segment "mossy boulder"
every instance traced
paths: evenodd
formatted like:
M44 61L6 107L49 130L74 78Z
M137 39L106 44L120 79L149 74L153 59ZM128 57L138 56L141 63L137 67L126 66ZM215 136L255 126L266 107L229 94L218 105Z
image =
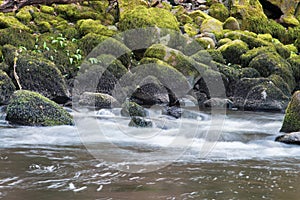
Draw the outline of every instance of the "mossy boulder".
M108 54L103 54L93 59L93 63L86 61L81 65L81 68L76 79L81 82L79 94L80 96L84 92L90 92L103 93L107 94L112 95L113 92L118 81L121 77L127 73L127 70L121 62L113 56Z
M286 107L288 103L289 99L273 82L266 78L242 78L236 85L235 92L233 98L234 106L244 110L263 111L283 111Z
M246 67L247 68L242 68L240 74L240 78L257 78L261 77L260 73L255 69L254 68L250 68Z
M10 78L4 71L0 70L0 105L7 104L11 96L14 92L16 88L15 87L11 79Z
M259 0L247 0L243 1L232 1L232 3L230 11L230 15L241 21L241 25L242 24L246 23L249 18L253 16L263 19L267 19L266 15L264 13L262 5L261 5Z
M45 5L41 5L40 8L41 12L53 15L54 13L55 15L55 11L53 7Z
M141 106L134 102L126 101L127 102L123 103L121 111L121 115L123 116L130 117L128 116L132 117L136 116L141 117L146 117L148 114L146 110Z
M300 131L300 91L296 91L293 95L291 100L286 110L285 118L284 119L283 124L280 131L282 132L286 132L287 133Z
M140 6L147 7L148 7L147 3L145 1L141 0L121 0L117 1L119 2L120 15L122 15L119 17L123 18L125 13L134 9L137 7L142 7Z
M249 50L248 45L244 42L240 40L236 40L229 42L218 48L218 50L220 50L227 63L239 64L241 63L240 56L245 53Z
M252 59L261 54L265 53L272 52L276 53L276 49L273 47L257 47L259 48L255 48L248 51L240 57L242 66L247 67L249 66L249 64L252 60Z
M157 78L153 76L148 76L140 82L138 87L136 89L131 96L131 100L141 105L151 106L157 104L165 104L169 103L169 93L167 90Z
M153 124L150 120L140 117L134 117L136 116L132 117L130 123L129 122L128 126L133 127L147 128L151 128L153 125Z
M108 27L101 24L101 21L97 20L89 19L83 19L85 20L80 20L77 22L77 26L81 35L85 35L89 33L93 33L98 34L105 36L109 36L108 37L112 36L117 33L113 30L110 30Z
M84 6L76 4L61 4L54 7L56 13L63 18L73 22L82 19L99 19L103 18L101 13L98 12L91 7Z
M192 58L196 61L200 63L203 63L209 65L211 64L211 61L215 61L219 63L225 64L225 58L224 60L222 53L218 50L214 49L211 49L207 50L201 50L196 53L190 57Z
M61 107L54 102L43 96L37 93L24 90L16 91L13 95L7 108L7 113L6 120L14 124L26 125L31 126L47 126L68 125L73 125L72 116L66 111Z
M226 19L223 25L223 29L236 30L240 30L240 26L238 21L234 17L230 17Z
M261 54L260 54L253 58L251 62L249 63L249 67L256 69L263 77L267 77L271 75L272 74L276 74L282 77L285 82L289 85L291 92L295 87L295 81L291 68L290 64L278 54L273 52L269 52Z
M191 37L192 37L198 34L199 32L199 30L195 25L188 23L183 26L185 32Z
M179 24L175 16L170 12L164 9L156 8L146 8L142 6L138 6L140 7L136 7L132 10L125 13L123 18L121 18L119 25L120 30L122 31L131 30L129 29L143 28L156 26L160 28L165 28L175 30L179 30Z
M28 32L21 30L13 28L6 28L0 30L0 45L3 45L10 44L17 47L24 47L27 49L33 49L35 44L35 37L31 34Z
M79 105L81 106L95 109L112 108L112 107L117 105L117 100L111 96L107 94L99 93L85 92L80 96Z
M21 8L16 15L16 18L21 22L25 23L29 23L33 18L30 12L30 9L27 7L23 7L25 8Z
M96 47L108 37L101 35L93 33L88 33L88 34L84 36L78 41L78 45L81 50L82 50L84 55L86 56Z
M203 21L201 25L200 30L202 33L207 32L222 32L223 30L223 23L220 21L216 19L212 18L208 18Z
M228 18L229 14L228 8L223 4L221 3L215 3L211 5L208 11L208 14L213 17L223 22Z
M250 49L257 48L263 46L272 46L272 44L263 40L259 38L257 38L257 36L255 33L246 31L241 31L235 30L237 31L232 31L225 33L225 35L224 36L233 40L237 39L241 40L247 44L249 48Z
M288 59L287 61L290 63L292 71L296 81L299 81L300 79L300 55L293 57Z
M63 77L61 73L55 65L50 61L46 59L41 55L33 53L27 52L20 53L16 48L6 44L3 48L3 54L6 59L7 64L10 66L9 71L9 75L13 78L13 70L14 60L16 60L16 72L19 77L20 83L23 89L28 90L35 91L59 103L64 103L69 100L70 95Z
M6 28L14 28L25 31L30 31L30 28L29 28L25 25L19 21L19 20L12 16L0 15L0 27L1 29Z
M196 79L199 75L199 71L196 70L197 63L192 59L187 56L186 56L181 52L177 50L173 49L161 44L155 44L150 47L149 47L145 53L145 57L154 58L156 58L163 61L167 63L176 69L180 72L185 76L187 77L191 77L192 79Z

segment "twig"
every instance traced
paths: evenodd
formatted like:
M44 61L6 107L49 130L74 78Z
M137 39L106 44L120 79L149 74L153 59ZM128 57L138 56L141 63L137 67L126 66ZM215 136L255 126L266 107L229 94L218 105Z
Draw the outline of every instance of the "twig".
M18 50L16 50L15 53L14 63L13 67L14 71L14 77L18 85L20 90L22 90L22 85L21 87L19 76L17 74L16 70L18 57L19 53L18 55Z

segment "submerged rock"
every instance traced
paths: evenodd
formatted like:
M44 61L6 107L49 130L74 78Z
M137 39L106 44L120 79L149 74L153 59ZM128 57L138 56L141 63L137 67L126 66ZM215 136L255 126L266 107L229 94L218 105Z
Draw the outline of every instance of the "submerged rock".
M21 91L16 91L13 95L7 108L7 113L6 120L14 124L26 125L31 126L46 126L67 125L73 125L72 116L66 111L61 107L54 102L43 96L37 93L25 90L19 90Z
M300 145L300 132L293 132L291 133L290 133L276 137L275 141L284 143L289 144L291 144Z
M300 131L300 91L296 91L298 92L295 92L286 110L286 112L282 127L280 131L283 132L289 133L290 132L295 132Z

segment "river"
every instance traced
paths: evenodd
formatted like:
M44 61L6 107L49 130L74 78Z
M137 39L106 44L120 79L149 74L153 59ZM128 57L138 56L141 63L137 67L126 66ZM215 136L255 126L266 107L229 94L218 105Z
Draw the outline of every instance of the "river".
M117 110L112 111L104 110L88 120L95 120L99 125L101 134L91 131L88 136L82 134L83 127L60 126L56 127L15 127L8 124L4 119L4 113L0 114L0 198L12 200L25 199L35 200L84 199L165 199L169 200L184 199L299 199L300 193L300 147L274 142L275 137L280 135L279 131L284 115L279 113L247 112L236 111L228 112L220 125L221 132L214 139L203 133L197 134L206 130L210 125L211 118L209 114L199 113L199 118L174 119L163 116L156 112L152 112L155 126L151 128L132 128L127 126L129 119L120 117ZM204 151L203 147L208 144L208 151ZM101 135L106 137L93 137L93 135ZM176 133L179 128L182 135ZM123 137L119 132L126 133ZM88 123L85 129L90 129Z

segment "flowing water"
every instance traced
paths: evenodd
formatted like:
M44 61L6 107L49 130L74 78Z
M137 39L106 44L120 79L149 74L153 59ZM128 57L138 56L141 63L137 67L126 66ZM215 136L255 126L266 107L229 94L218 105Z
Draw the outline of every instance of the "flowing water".
M282 123L283 115L278 113L232 112L226 114L223 125L220 122L220 135L216 138L212 138L207 135L207 130L211 124L211 118L209 114L198 113L198 118L190 115L182 119L173 119L152 111L154 127L145 129L128 127L129 119L120 117L117 110L111 111L106 110L97 113L93 118L99 125L99 129L108 141L94 135L102 135L92 130L86 138L77 127L64 126L54 127L13 127L6 122L2 113L0 123L0 198L13 200L22 199L38 200L67 199L200 199L299 199L300 193L300 147L274 142L275 137L279 135L279 130ZM179 128L182 135L176 133ZM206 144L208 151L203 148ZM177 138L176 142L170 142ZM130 168L135 166L139 168Z

